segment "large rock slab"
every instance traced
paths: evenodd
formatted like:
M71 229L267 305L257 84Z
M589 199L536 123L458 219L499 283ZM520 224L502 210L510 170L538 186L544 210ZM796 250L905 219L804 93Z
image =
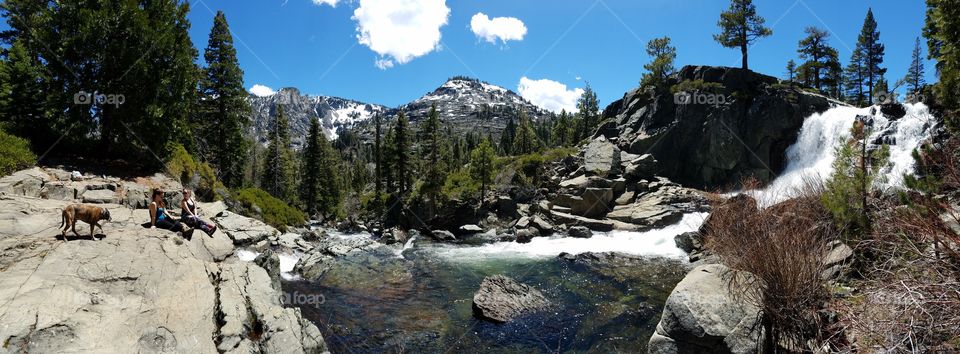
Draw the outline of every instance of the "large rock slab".
M102 204L115 204L119 202L119 198L118 193L114 191L109 189L97 189L93 190L88 190L83 193L82 197L83 203Z
M495 275L484 278L479 289L474 295L472 308L475 316L479 318L499 323L503 323L523 315L546 310L551 306L551 302L538 290L525 284L520 283L508 277L501 275Z
M35 167L30 169L18 171L8 176L0 178L0 194L34 197L39 197L42 188L44 184L52 180L52 177L39 167Z
M619 174L621 165L621 151L617 146L603 137L598 137L590 142L584 149L584 166L586 171L597 175L604 176Z
M280 234L277 229L258 220L240 215L229 211L223 211L213 218L213 219L220 229L228 235L235 245L249 245L266 239L271 236L276 236Z
M0 200L0 327L0 339L10 351L43 352L86 352L109 353L133 352L166 353L268 352L298 353L326 351L326 347L316 326L303 319L298 310L285 308L280 302L281 293L272 287L269 274L253 263L219 263L213 258L226 258L222 253L233 247L225 235L217 236L230 247L211 253L214 237L196 235L188 243L178 242L177 235L166 230L144 228L145 214L117 204L104 204L114 219L104 225L105 238L98 241L72 237L66 242L59 240L60 209L69 202L56 200L3 196Z
M649 353L688 353L705 352L756 353L760 328L757 322L759 309L735 297L730 293L728 284L729 268L719 264L700 265L690 271L671 293L666 302L662 316L654 334L649 341Z

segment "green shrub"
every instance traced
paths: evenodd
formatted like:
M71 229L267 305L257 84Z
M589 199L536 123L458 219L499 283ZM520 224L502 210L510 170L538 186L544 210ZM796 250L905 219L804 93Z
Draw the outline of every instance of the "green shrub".
M0 128L0 175L7 175L19 170L25 169L35 165L37 161L36 155L31 150L29 146L29 142L25 139L7 133Z
M685 80L672 86L670 91L674 94L682 92L696 92L717 93L724 89L723 84L712 82L705 82L701 79L696 80Z
M240 213L251 217L255 217L283 231L289 226L301 225L305 223L305 218L304 213L299 210L272 196L268 193L258 188L247 188L238 190L234 194L234 198L240 205L242 209Z
M446 199L458 199L466 197L470 197L478 195L481 187L480 182L472 178L468 169L463 168L449 174L446 179L442 190L443 194Z
M197 161L181 144L171 143L167 145L168 156L165 165L167 171L173 178L177 178L184 185L195 189L195 195L199 198L207 200L222 200L228 195L228 191L225 187L217 178L213 168L207 163Z
M885 145L874 151L867 151L859 141L870 135L862 123L856 121L851 131L851 138L836 149L836 158L833 164L834 171L830 178L825 184L825 189L821 198L824 206L832 215L839 228L845 231L845 236L855 240L867 234L871 227L871 222L869 206L870 200L875 198L873 188L875 180L882 182L885 176L879 173L889 162L889 146Z

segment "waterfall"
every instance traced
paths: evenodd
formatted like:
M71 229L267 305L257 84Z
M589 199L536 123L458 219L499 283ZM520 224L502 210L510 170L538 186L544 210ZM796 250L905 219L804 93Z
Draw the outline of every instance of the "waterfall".
M826 181L831 175L836 157L836 147L850 138L850 129L858 116L864 116L871 133L867 139L869 148L876 147L878 142L888 145L890 150L890 166L881 171L887 178L877 187L886 188L898 188L903 186L903 175L913 172L915 162L911 153L931 136L936 126L936 119L931 115L927 106L921 103L904 104L906 115L898 119L888 119L881 114L878 106L864 108L836 107L819 114L815 114L807 118L804 122L796 142L787 149L786 153L788 162L784 171L764 189L750 194L756 198L761 205L771 205L794 197L806 181Z

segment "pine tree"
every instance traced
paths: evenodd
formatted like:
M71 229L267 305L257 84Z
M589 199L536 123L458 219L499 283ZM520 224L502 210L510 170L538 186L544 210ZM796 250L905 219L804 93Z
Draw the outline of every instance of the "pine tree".
M869 9L859 36L857 46L860 50L863 61L864 75L867 87L867 92L874 94L876 91L874 86L878 81L886 72L886 68L881 67L884 59L884 45L880 43L880 34L877 28L877 24L871 9ZM867 99L869 103L873 104L873 95Z
M424 176L424 183L421 190L426 197L430 200L436 202L444 182L444 174L440 159L441 148L440 133L440 125L439 114L436 109L436 104L433 104L429 111L427 120L421 125L423 141L420 145L421 151L421 156L425 157Z
M226 186L233 188L241 186L243 166L246 160L248 147L243 137L247 127L250 107L247 101L247 95L243 88L243 72L239 66L231 34L225 16L222 12L217 12L204 55L207 65L204 76L200 83L202 112L195 124L208 150L210 159L220 169L220 178Z
M925 70L922 55L922 50L919 36L916 40L914 48L912 52L911 62L904 80L906 81L908 88L910 94L918 94L925 83L924 74L925 76Z
M393 149L392 168L395 174L397 186L397 191L401 197L405 197L410 185L410 164L411 160L409 123L403 112L399 112L394 128L392 145Z
M323 158L322 145L325 141L325 137L317 119L312 119L303 151L303 167L301 178L301 198L308 214L313 215L319 213L319 197L321 186L320 180L322 171Z
M885 145L876 150L868 151L864 139L870 135L862 121L856 121L851 129L851 137L845 144L841 144L837 149L836 158L833 165L834 171L830 178L826 183L822 199L823 204L833 215L835 220L842 229L846 230L848 235L863 234L870 230L871 225L868 199L871 198L874 183L884 176L878 172L889 163L889 147Z
M294 189L292 151L290 147L291 141L289 134L289 122L284 113L282 105L278 105L274 120L269 137L269 143L266 153L262 175L261 188L265 191L277 198L283 200L289 204L294 204L295 200Z
M808 59L802 66L813 72L811 78L814 87L823 92L824 72L831 72L833 64L839 65L837 58L837 51L828 45L829 33L823 30L813 27L808 27L805 31L807 37L800 41L798 45L798 52L801 58Z
M5 128L8 132L21 136L39 137L37 130L47 125L46 107L44 102L45 90L41 83L43 79L44 71L35 58L31 58L22 42L18 40L8 49L7 58L0 67L0 119L8 124Z
M960 130L960 116L957 111L960 107L960 0L927 0L927 11L925 25L923 32L928 44L929 58L936 60L936 73L939 80L934 86L936 102L944 107L945 115L944 119L948 127L955 132Z
M471 151L470 156L470 172L473 179L480 181L481 185L481 197L485 195L488 186L493 176L493 166L495 154L489 139L484 138L476 148Z
M580 132L576 140L579 141L587 138L592 134L592 130L597 122L599 117L599 104L595 93L587 81L583 93L577 102L577 107L579 111L579 117L581 121L581 125Z
M851 57L850 62L844 70L844 84L846 91L845 95L851 103L853 103L857 106L863 106L866 99L864 89L864 79L865 75L862 56L859 47L853 53Z
M643 76L640 83L641 87L663 88L667 79L675 70L674 63L677 53L676 48L670 45L670 37L662 37L650 40L647 44L646 51L648 55L652 58L651 62L643 66L647 72Z
M175 0L162 0L146 2L128 1L106 3L6 0L0 6L10 28L2 33L3 42L13 45L19 42L22 49L22 57L42 66L41 75L34 75L35 83L44 89L43 93L24 103L43 102L43 111L50 114L32 129L29 138L39 146L52 146L59 137L65 138L56 146L73 153L95 152L102 158L116 157L159 165L163 162L153 158L154 153L163 155L168 142L187 142L192 139L186 120L195 100L197 72L195 62L197 53L189 37L188 3ZM103 96L92 97L94 91Z
M722 13L717 25L721 28L721 33L714 35L714 39L724 47L733 48L740 48L742 56L742 70L749 70L748 63L748 49L751 44L760 38L772 35L772 30L764 26L765 20L756 13L756 8L751 0L732 0L729 9Z
M375 171L374 175L375 183L375 197L379 200L380 197L383 191L383 177L382 170L383 160L381 136L381 117L378 113L374 118L375 129L374 148L373 154L374 154Z
M789 59L787 63L786 68L786 72L788 81L792 83L794 82L797 69L797 67L796 63L793 59Z
M567 146L571 142L572 138L571 124L569 115L566 110L562 110L553 128L552 136L554 137L554 146L560 147Z
M541 150L543 145L539 138L538 138L530 121L527 117L525 113L521 112L520 120L512 149L513 154L518 155L530 154Z
M512 155L512 150L517 129L516 125L512 117L508 121L501 135L500 143L499 143L502 156L507 156Z

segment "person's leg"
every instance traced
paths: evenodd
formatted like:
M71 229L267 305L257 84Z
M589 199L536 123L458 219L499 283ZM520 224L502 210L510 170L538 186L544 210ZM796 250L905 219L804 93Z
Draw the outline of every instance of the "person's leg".
M176 223L171 220L167 219L169 218L166 218L158 220L157 221L155 225L158 228L174 231L180 231L179 228L179 223Z

